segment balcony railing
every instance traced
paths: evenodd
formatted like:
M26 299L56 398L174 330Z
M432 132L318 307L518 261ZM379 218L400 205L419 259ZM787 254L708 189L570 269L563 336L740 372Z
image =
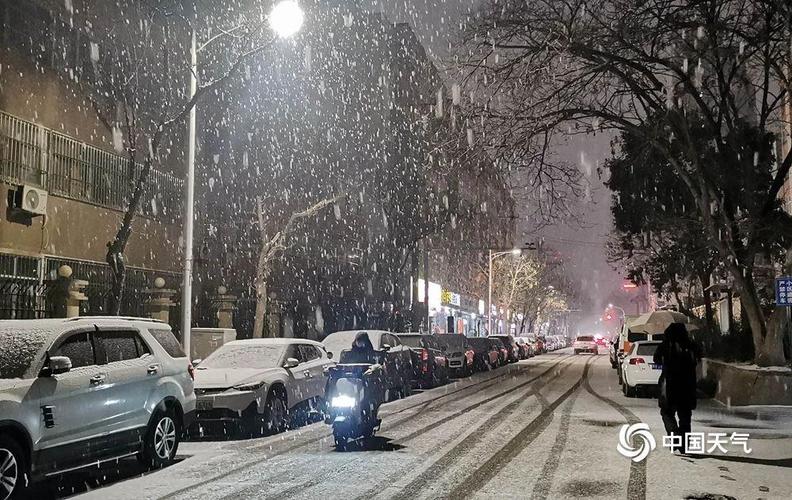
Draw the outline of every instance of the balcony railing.
M143 165L133 164L124 156L97 148L36 124L0 111L0 180L16 184L29 184L42 187L52 194L109 208L125 210L127 201L131 196L134 179L139 175ZM182 189L182 180L172 175L152 169L149 174L139 214L174 222L179 215Z

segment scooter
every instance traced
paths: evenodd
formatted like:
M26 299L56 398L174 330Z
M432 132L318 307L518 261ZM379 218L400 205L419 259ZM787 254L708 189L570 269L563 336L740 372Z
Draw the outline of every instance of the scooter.
M350 441L370 439L380 427L382 421L378 417L378 410L380 401L379 388L375 386L377 378L377 371L382 369L379 365L359 364L334 365L328 369L329 385L328 411L325 420L327 424L332 425L336 449L344 450Z

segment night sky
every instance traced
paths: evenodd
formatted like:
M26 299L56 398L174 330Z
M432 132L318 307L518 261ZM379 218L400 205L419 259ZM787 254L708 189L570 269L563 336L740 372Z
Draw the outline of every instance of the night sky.
M598 317L601 310L608 302L620 303L626 309L629 305L621 296L621 276L607 263L605 245L611 226L609 207L609 192L597 174L597 166L601 165L610 153L610 135L602 133L596 136L582 136L559 146L557 152L560 158L577 165L581 170L587 183L586 195L577 201L577 207L582 216L572 221L562 221L552 227L544 229L538 234L529 227L520 227L518 245L541 236L545 237L546 244L558 250L565 256L570 275L579 281L581 289L589 296L594 307L590 312L592 318ZM390 21L410 23L429 54L434 58L438 67L446 65L449 43L453 42L460 23L466 13L475 8L480 0L369 0L373 10L381 10Z

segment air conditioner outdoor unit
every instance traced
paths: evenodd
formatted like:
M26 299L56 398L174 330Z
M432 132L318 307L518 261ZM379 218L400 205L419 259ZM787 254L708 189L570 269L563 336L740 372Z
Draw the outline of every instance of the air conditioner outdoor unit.
M27 185L19 186L17 191L16 208L28 213L35 215L46 215L48 194L46 190Z

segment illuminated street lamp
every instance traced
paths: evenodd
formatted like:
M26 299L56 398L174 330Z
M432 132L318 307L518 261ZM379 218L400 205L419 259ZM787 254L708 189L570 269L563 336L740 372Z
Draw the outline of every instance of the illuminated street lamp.
M514 248L514 249L507 251L493 253L491 249L489 250L488 269L488 308L487 312L488 322L487 329L488 335L492 335L492 293L493 285L492 264L494 259L500 256L507 255L520 256L523 250L519 248Z
M188 144L187 169L185 181L184 253L182 299L182 336L183 348L191 359L191 324L193 257L194 195L195 158L196 148L196 104L189 111L188 126ZM269 25L273 32L280 38L286 38L297 33L303 25L304 19L304 13L296 0L282 0L274 6L268 17ZM198 59L199 52L209 44L213 38L198 48L196 32L194 28L191 35L190 62L189 102L193 99L197 91Z
M273 7L268 18L270 27L280 38L287 38L297 33L303 25L304 19L304 13L296 0L282 0Z

